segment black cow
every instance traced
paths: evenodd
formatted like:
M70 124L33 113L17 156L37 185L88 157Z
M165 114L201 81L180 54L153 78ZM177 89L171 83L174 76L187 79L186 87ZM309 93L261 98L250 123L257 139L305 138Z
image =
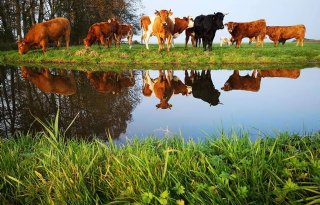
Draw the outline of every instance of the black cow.
M225 28L224 27L223 21L225 14L224 14L220 12L212 14L206 16L204 15L197 16L194 21L194 26L195 36L195 40L202 39L203 45L204 50L207 51L207 45L210 52L212 49L212 43L215 36L216 30L221 29Z
M185 84L189 86L192 86L192 93L195 98L198 98L210 104L210 106L215 106L219 104L220 104L219 98L220 94L220 92L214 87L211 77L211 73L209 69L206 73L206 70L202 70L201 74L197 71L191 71L189 76L189 74L187 70L185 72Z

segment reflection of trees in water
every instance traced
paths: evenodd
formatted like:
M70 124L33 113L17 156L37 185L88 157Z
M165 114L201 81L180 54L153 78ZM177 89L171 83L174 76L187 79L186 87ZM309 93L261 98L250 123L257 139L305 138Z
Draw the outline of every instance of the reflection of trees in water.
M0 129L7 136L16 131L24 131L33 130L38 131L44 129L37 122L33 123L35 118L30 113L45 121L54 119L58 106L60 110L59 127L65 129L76 115L80 113L78 117L68 133L69 136L87 137L90 135L96 135L102 138L106 138L109 131L113 138L119 137L121 133L125 132L127 127L127 123L131 121L131 113L140 100L139 89L136 84L133 88L124 89L121 95L114 95L110 93L102 94L97 92L90 84L84 73L72 71L76 82L77 91L75 95L67 96L59 95L51 93L45 93L41 91L33 84L27 80L22 78L18 69L8 69L2 66L0 70L1 76L1 91L0 95L1 101L1 108ZM54 71L55 75L59 72Z

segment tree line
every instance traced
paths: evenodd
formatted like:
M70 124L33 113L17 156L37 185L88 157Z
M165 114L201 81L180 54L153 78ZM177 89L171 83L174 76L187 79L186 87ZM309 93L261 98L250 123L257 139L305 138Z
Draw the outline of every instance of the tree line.
M89 27L94 23L104 21L110 18L114 17L120 20L120 22L126 23L130 23L134 25L135 30L139 29L139 16L138 12L141 7L141 0L0 0L0 44L11 43L15 42L20 34L22 38L33 24L38 23L52 19L56 17L65 17L70 20L72 30L71 33L71 43L76 44L80 44L87 33Z

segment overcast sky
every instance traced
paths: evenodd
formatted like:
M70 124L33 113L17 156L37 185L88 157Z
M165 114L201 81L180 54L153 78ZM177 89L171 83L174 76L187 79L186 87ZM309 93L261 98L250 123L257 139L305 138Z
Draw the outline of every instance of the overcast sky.
M237 0L196 0L198 1L190 0L142 0L142 5L145 7L141 9L141 12L147 15L153 15L156 8L157 10L166 9L171 9L176 17L191 16L195 17L201 14L211 14L215 12L229 13L224 19L224 23L229 21L242 22L251 21L262 18L267 20L267 25L285 25L304 24L306 27L306 38L320 39L320 0L243 0L245 1ZM214 41L217 42L221 36L230 36L226 29L217 31L216 36ZM184 42L185 35L184 31L175 42ZM157 39L152 36L152 42Z

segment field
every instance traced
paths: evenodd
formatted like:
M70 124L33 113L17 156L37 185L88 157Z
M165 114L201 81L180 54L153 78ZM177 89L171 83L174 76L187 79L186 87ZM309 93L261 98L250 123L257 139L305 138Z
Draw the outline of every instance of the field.
M43 54L41 50L33 50L24 55L19 55L17 50L5 51L0 51L0 64L22 65L35 64L47 65L90 66L102 66L119 65L123 67L134 66L144 67L171 66L203 67L208 66L216 68L228 68L241 65L261 66L296 65L320 64L320 43L305 43L305 47L296 47L294 43L286 43L285 46L274 47L272 43L266 43L264 48L255 48L255 45L249 45L244 43L240 49L233 48L235 46L227 47L221 47L215 44L212 52L204 52L202 48L194 48L190 47L186 50L182 44L176 45L171 52L163 51L160 54L157 49L158 45L151 45L150 50L146 50L144 45L137 44L130 50L126 44L122 44L120 48L111 47L110 49L96 46L95 44L91 49L85 49L84 46L73 46L69 49L61 48L49 48L46 54Z

